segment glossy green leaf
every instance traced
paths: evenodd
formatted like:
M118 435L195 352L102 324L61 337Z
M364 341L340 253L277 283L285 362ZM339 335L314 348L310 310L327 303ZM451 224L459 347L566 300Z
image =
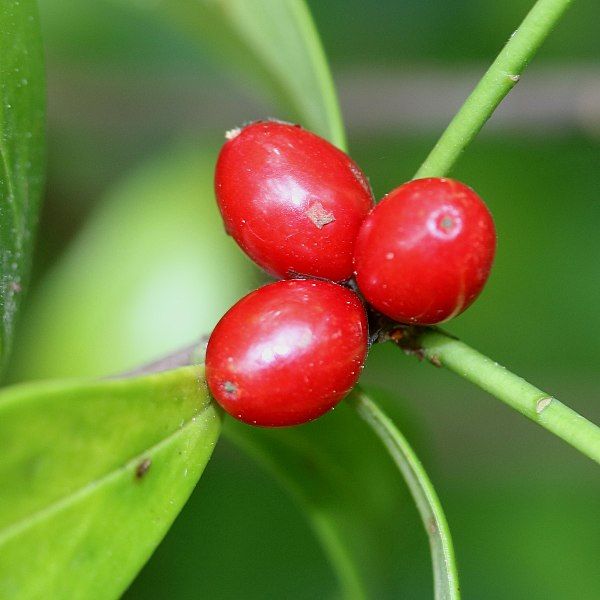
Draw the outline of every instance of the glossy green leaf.
M397 473L382 445L377 443L372 433L346 403L342 402L335 410L311 423L293 428L271 429L256 429L227 418L224 427L224 435L252 456L280 481L303 510L315 534L321 543L337 576L344 599L390 598L390 590L399 589L402 584L398 577L398 561L403 559L402 544L406 521L413 518L414 510L399 483Z
M187 144L180 144L146 162L111 189L56 266L36 288L27 307L15 348L13 367L9 375L13 381L41 378L100 376L130 369L192 342L203 334L208 333L231 304L256 285L257 275L250 262L225 232L214 198L212 175L217 148L205 152Z
M460 597L457 571L452 541L447 521L437 494L421 463L406 439L400 432L392 420L361 390L357 387L347 400L380 438L404 477L414 499L422 519L430 544L434 575L434 591L436 600L458 600Z
M37 218L43 176L45 105L45 94L41 37L35 0L3 0L0 4L0 323L0 368L4 367L11 344L15 322L22 294L28 278L34 231Z
M284 118L301 122L304 126L327 138L340 147L345 147L345 134L335 91L323 49L308 9L303 0L224 0L208 1L166 0L162 2L143 5L156 12L158 19L166 16L195 39L208 48L217 59L235 65L239 74L251 76L247 86L258 82L272 96L281 102ZM240 121L256 118L256 115L240 115Z
M92 382L53 382L10 387L0 392L0 597L4 599L51 598L118 598L158 544L194 488L212 452L220 430L220 415L207 396L202 367L188 367L141 378Z

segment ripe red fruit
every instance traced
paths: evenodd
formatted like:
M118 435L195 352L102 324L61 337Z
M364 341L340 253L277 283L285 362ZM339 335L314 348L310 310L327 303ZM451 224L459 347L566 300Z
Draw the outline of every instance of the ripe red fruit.
M351 389L358 380L367 351L367 324L365 311L358 296L347 288L325 281L289 280L269 284L249 294L232 307L216 326L209 340L206 356L206 377L211 394L229 414L247 423L263 426L286 426L307 422L323 414L339 402Z
M463 312L479 295L488 277L494 257L496 238L492 217L485 204L474 191L460 182L448 179L429 178L409 182L395 189L378 204L363 223L356 242L354 259L357 284L367 301L382 313L397 321L410 324L433 324L448 320Z
M322 138L295 125L272 121L261 121L231 132L219 155L215 176L216 197L227 231L253 260L271 274L283 278L305 275L338 281L348 280L352 274L352 256L355 239L361 224L373 205L373 198L367 179L355 163L343 152Z

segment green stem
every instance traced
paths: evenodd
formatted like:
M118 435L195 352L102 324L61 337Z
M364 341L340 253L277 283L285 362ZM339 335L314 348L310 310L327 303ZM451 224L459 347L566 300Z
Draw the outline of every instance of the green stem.
M447 521L437 494L423 466L408 442L395 425L363 390L356 386L353 392L346 400L369 425L385 445L394 461L402 473L417 507L430 543L434 577L434 590L436 600L458 600L460 596L457 570L452 541Z
M538 0L515 33L511 37L503 49L463 105L417 172L415 178L444 176L452 167L461 153L481 129L499 104L520 79L521 74L542 43L570 4L572 0Z
M417 338L417 343L432 362L443 365L496 397L553 433L600 464L600 429L565 405L465 344L436 330L427 330ZM461 153L477 134L502 100L519 80L523 70L570 4L572 0L538 0L451 122L416 174L415 178L443 176L451 169Z
M467 345L438 330L427 330L417 338L416 343L432 363L442 365L486 391L556 435L596 462L600 464L600 428L554 398Z

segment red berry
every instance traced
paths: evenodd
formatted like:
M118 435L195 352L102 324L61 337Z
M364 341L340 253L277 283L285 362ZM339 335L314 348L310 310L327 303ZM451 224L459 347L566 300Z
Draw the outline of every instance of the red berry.
M305 275L343 282L351 277L353 247L360 225L374 204L367 179L355 163L343 152L322 138L295 125L272 121L261 121L231 132L219 155L215 177L215 187L218 204L228 232L253 260L271 274L283 278Z
M461 183L450 179L428 178L409 182L392 191L374 208L361 227L356 243L354 260L357 284L367 301L382 313L397 321L412 324L433 324L448 320L463 312L479 295L488 277L494 257L496 238L492 217L485 204L473 190Z
M351 389L359 378L367 350L367 325L365 311L358 296L347 288L325 281L289 280L269 284L249 294L232 307L218 323L209 340L206 356L206 377L211 394L229 414L247 423L263 426L286 426L307 422L323 414L339 402Z

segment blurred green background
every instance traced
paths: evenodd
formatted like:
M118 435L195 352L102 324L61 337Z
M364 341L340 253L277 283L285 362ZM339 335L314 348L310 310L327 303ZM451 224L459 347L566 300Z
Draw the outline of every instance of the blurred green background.
M102 375L122 371L190 342L209 329L236 299L264 280L223 232L212 195L212 169L224 130L250 119L287 115L243 73L225 67L218 47L208 48L161 14L161 3L105 1L69 3L41 0L49 85L49 173L31 290L20 325L10 376L11 381L71 375ZM600 423L600 246L597 233L600 220L600 40L600 3L580 2L572 8L500 111L460 161L452 175L472 185L490 205L499 233L497 262L482 299L447 329L594 420ZM403 416L400 425L419 452L438 490L453 533L465 598L594 599L600 597L600 480L595 464L455 376L405 356L393 347L378 346L370 356L363 382L384 391L382 403ZM369 176L378 197L410 178L461 101L524 15L531 2L518 0L508 3L468 0L391 1L311 0L309 4L331 63L346 119L352 154ZM131 598L334 598L338 594L334 575L301 512L282 487L239 450L222 440L196 491L166 539L125 596ZM400 502L389 508L390 527L399 533L389 548L389 581L382 582L381 597L429 598L432 588L427 543L415 510L399 476L390 468L390 477L396 477ZM325 417L335 429L336 413Z

